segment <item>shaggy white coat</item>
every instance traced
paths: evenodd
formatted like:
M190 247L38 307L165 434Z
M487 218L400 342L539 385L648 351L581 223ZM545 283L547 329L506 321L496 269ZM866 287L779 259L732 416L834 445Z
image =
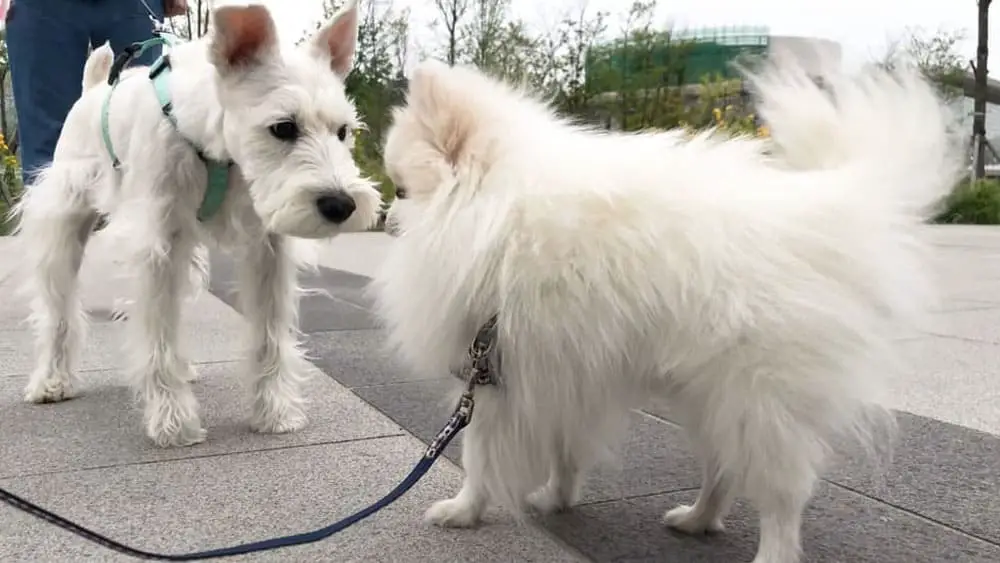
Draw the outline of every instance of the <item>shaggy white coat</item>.
M826 92L798 68L777 63L753 77L761 115L771 128L774 142L706 135L687 140L681 132L629 134L591 132L557 119L549 108L521 92L472 70L427 62L413 73L406 106L398 110L386 143L386 170L407 196L390 210L390 221L399 235L373 286L392 344L416 372L436 377L461 365L477 328L498 313L502 387L477 387L475 412L463 443L464 484L457 496L430 507L428 520L444 526L473 526L491 500L519 512L529 507L548 513L576 503L585 474L601 453L620 439L631 410L659 399L683 426L705 470L698 502L667 511L666 524L691 533L719 530L735 496L748 498L760 514L760 541L755 563L794 563L800 559L800 517L834 445L847 437L871 446L893 426L882 385L896 366L894 339L933 306L935 292L921 227L931 208L955 183L962 164L960 145L951 133L951 115L929 86L910 70L825 76Z
M213 10L214 29L208 37L170 49L170 90L179 133L162 114L145 67L126 71L110 102L110 134L123 167L115 170L101 137L101 109L110 87L106 84L113 57L108 45L96 49L86 64L83 94L69 113L50 166L27 191L16 212L20 223L24 287L31 300L36 340L36 366L26 387L26 400L37 403L63 401L75 395L75 363L85 322L77 289L77 275L97 212L111 213L108 230L119 235L121 259L136 283L128 333L131 382L144 404L145 433L159 446L182 446L202 442L206 435L192 389L193 369L178 347L181 301L189 285L192 261L205 273L204 242L224 243L238 265L242 311L249 324L246 381L252 395L250 425L260 432L289 432L306 424L301 385L305 371L297 342L297 257L291 237L320 239L374 224L381 204L378 192L360 173L351 156L352 130L360 126L343 81L352 67L357 37L357 7L352 0L302 47L281 49L272 18L263 6L230 6ZM188 142L199 145L210 158L233 162L226 201L217 215L202 224L195 218L207 185L206 169ZM354 203L350 216L332 220L319 211L318 198L332 195ZM297 139L279 139L271 126L287 119L297 124Z

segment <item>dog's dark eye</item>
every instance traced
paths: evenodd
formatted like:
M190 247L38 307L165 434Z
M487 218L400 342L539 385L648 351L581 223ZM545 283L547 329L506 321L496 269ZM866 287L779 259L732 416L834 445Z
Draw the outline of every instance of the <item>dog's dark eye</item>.
M283 141L295 141L300 135L299 129L295 121L291 120L284 120L275 123L269 126L269 131L274 137Z
M343 125L336 131L338 139L342 142L345 141L346 137L347 137L348 129L346 125Z
M406 189L400 186L397 186L395 191L395 195L396 199L406 199L407 195Z

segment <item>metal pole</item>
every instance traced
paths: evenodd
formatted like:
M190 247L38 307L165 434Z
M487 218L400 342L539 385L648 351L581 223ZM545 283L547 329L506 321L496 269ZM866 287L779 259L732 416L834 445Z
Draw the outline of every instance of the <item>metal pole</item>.
M985 177L985 122L987 105L986 94L987 96L989 9L992 0L978 0L978 37L977 58L975 68L974 114L973 125L974 147L973 159L975 180Z

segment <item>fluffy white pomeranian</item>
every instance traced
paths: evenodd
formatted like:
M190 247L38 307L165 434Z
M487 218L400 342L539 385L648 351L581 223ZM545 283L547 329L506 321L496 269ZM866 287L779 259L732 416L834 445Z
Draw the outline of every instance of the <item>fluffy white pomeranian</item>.
M474 526L491 500L523 515L528 508L548 513L576 503L585 474L626 428L630 410L661 400L684 428L705 470L697 503L667 511L665 524L690 533L719 530L735 496L747 498L760 513L760 538L755 563L791 563L799 561L801 516L834 445L849 437L871 447L894 423L881 392L895 362L894 339L933 305L935 291L921 224L961 175L963 154L947 109L916 72L866 70L853 75L827 75L821 88L800 68L772 63L750 77L771 141L703 134L689 139L680 132L628 134L595 132L567 123L530 95L475 71L427 62L413 72L405 107L397 108L385 148L386 170L406 198L390 210L389 222L399 234L373 286L392 343L415 370L436 377L461 365L479 326L497 314L501 385L477 387L475 412L463 445L464 485L456 497L432 505L426 518L441 526Z

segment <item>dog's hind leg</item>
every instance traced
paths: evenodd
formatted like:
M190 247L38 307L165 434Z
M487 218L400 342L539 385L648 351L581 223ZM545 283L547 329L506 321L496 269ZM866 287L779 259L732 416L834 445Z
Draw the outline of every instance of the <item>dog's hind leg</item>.
M55 165L42 173L35 184L27 188L25 195L15 211L19 220L19 238L25 246L23 256L28 268L25 287L31 294L31 320L35 331L36 363L25 390L25 400L36 403L57 402L74 397L76 355L81 344L85 319L78 292L78 275L86 245L97 217L87 198L88 183L96 181L98 172L85 163Z
M703 475L701 489L694 506L681 505L669 510L664 516L664 522L667 526L689 534L701 534L707 532L718 532L724 529L723 520L728 513L733 501L733 477L724 471L715 454L710 452L702 452ZM693 438L692 443L701 443L697 438Z
M715 387L706 401L685 397L701 414L694 426L683 416L680 423L693 431L694 444L702 452L714 452L714 457L707 457L706 474L707 483L694 507L673 511L673 526L683 529L710 527L727 511L731 493L747 498L758 511L760 524L760 540L754 563L798 563L801 556L800 531L803 511L811 496L829 446L815 422L827 418L829 407L823 397L812 397L792 386L795 378L780 375L794 368L770 365L770 358L755 366L742 355L743 366L731 368L734 377L716 377L726 388Z
M562 511L575 505L579 500L585 473L570 448L566 445L565 440L559 439L552 447L557 453L554 457L554 463L550 470L550 475L547 483L536 491L528 495L527 503L541 514L545 514Z
M305 375L304 359L298 343L297 268L288 240L278 235L270 234L248 246L246 259L239 264L240 299L241 309L248 323L252 356L247 376L253 399L250 426L258 432L273 433L291 432L302 428L307 422L301 388Z
M191 259L195 240L181 228L165 204L147 206L142 220L147 231L135 259L137 294L129 323L130 327L133 385L143 402L146 435L157 445L162 447L191 445L204 441L207 432L202 428L196 399L189 383L193 378L189 364L181 357L178 347L182 297L189 283Z

